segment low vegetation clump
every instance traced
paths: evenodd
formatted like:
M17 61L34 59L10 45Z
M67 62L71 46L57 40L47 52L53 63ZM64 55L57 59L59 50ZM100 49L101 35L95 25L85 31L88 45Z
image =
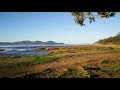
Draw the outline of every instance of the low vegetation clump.
M89 63L86 64L88 65L83 66L85 70L87 70L88 71L91 78L119 78L120 76L120 59L118 60L106 60L100 61L102 60L98 61Z
M59 71L58 70L57 77L58 78L89 78L89 76L88 72L83 69L84 68L77 66L79 67L73 66L75 67L70 67L63 69Z
M1 55L0 60L0 72L5 71L13 71L13 70L22 68L27 67L33 66L39 64L45 63L52 62L58 59L58 57L53 56L55 57L53 57L45 55L36 55L32 56L22 56L18 58L13 57L13 56L2 57Z
M60 70L54 71L54 69L50 68L47 69L43 71L34 73L27 74L20 77L21 78L89 78L89 75L87 71L86 71L81 67L67 67L69 68L64 68Z
M0 57L0 72L11 71L15 70L16 69L27 67L32 65L32 63L31 63L33 60L34 59L30 56L24 56L17 58L13 56L3 56L5 57L1 56Z

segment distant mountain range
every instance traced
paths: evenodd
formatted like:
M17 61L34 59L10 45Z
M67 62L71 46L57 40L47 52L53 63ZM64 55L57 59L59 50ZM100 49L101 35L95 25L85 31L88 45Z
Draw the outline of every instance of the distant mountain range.
M44 42L40 41L19 41L17 42L0 42L0 45L64 45L64 43L58 43L51 41Z

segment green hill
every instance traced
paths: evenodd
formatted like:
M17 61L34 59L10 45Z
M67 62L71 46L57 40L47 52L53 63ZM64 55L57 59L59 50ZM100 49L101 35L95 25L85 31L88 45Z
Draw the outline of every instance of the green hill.
M111 37L97 41L96 43L99 44L105 45L109 44L116 45L120 45L120 31L118 34L112 37Z

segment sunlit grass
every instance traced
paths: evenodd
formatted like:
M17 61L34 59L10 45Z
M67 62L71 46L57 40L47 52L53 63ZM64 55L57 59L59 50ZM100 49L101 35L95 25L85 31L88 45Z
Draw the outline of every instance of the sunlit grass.
M63 58L68 58L68 59L72 57L76 57L81 58L81 60L83 63L79 65L78 63L78 67L77 67L73 65L73 67L64 68L64 67L60 70L56 71L52 70L44 71L36 73L32 72L28 75L25 76L28 77L44 77L67 78L86 78L91 77L96 78L103 78L120 77L120 47L118 46L105 46L103 45L91 46L87 45L89 46L76 46L58 47L52 47L52 49L48 48L47 48L49 51L49 53L45 55L40 55L26 56L22 56L17 58L13 56L0 56L0 74L10 71L11 73L16 70L20 70L22 67L23 69L27 67L29 68L40 64L53 62ZM89 70L85 70L85 68L98 68L101 70L92 70L92 73L89 73ZM53 49L56 48L58 49ZM74 70L71 69L73 68ZM51 73L52 71L52 75Z

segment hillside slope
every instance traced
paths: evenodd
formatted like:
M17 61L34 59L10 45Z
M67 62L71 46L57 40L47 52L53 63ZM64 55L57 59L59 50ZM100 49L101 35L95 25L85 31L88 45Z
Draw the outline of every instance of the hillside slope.
M108 44L116 45L120 45L120 31L118 34L112 37L111 37L97 41L96 43L99 44L107 45Z

